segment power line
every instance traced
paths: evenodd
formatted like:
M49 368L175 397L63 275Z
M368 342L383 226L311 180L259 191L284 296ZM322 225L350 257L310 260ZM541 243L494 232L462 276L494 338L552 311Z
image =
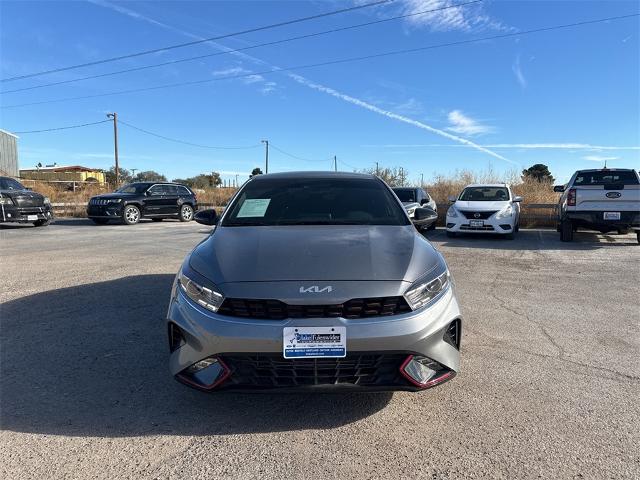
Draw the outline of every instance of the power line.
M437 8L387 18L333 29L259 44L202 55L168 61L160 63L135 67L127 69L82 77L74 79L65 80L27 87L3 91L0 94L4 94L13 93L66 84L87 80L117 75L166 66L208 58L216 56L240 52L261 47L277 45L295 41L364 27L435 12L449 9L462 7L473 4L482 2L485 0L473 0L469 2L444 6Z
M362 9L390 2L394 0L380 0L374 2L358 5L351 7L300 18L290 20L236 32L168 46L161 48L152 49L90 62L44 71L2 79L1 82L5 82L28 78L80 68L102 64L146 55L200 44L208 42L266 30L317 19Z
M346 166L351 168L355 170L358 170L358 168L343 161L343 160L339 160L337 161L345 165Z
M200 148L228 150L249 149L260 147L259 144L247 146L213 146L198 144L169 137L155 133L150 131L133 125L120 119L119 118L119 123L133 129L149 135L173 142L187 145Z
M12 132L18 134L22 134L39 133L71 129L83 127L100 124L108 122L111 122L111 119L104 120L90 123L59 127L39 130L23 131Z
M618 16L539 28L519 32L509 33L426 46L380 53L316 63L283 68L276 68L268 70L221 77L147 87L89 95L63 98L3 106L4 109L86 99L156 90L161 89L195 85L224 80L242 78L257 75L264 75L272 73L292 71L331 65L367 60L384 57L449 47L526 35L581 26L638 17L640 13Z
M326 159L319 160L317 159L309 159L297 156L286 151L285 151L269 142L269 146L283 154L295 159L306 162L311 162L316 163L325 162L328 160Z

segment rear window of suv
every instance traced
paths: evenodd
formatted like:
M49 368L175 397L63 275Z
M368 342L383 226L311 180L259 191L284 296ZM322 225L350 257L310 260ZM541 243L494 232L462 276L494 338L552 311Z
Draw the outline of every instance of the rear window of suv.
M636 185L640 184L636 172L632 170L627 170L625 171L587 171L578 173L574 182L573 185L578 186L615 184Z

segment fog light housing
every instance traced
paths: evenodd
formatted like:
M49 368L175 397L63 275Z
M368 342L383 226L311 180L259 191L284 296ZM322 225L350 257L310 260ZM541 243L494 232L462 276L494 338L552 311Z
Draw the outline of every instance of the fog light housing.
M452 378L455 376L455 372L448 369L439 363L427 357L415 355L409 355L400 368L400 373L412 384L422 389L431 388Z
M230 376L230 370L218 357L208 357L193 364L185 369L176 376L178 380L190 386L203 390L211 390L223 383Z

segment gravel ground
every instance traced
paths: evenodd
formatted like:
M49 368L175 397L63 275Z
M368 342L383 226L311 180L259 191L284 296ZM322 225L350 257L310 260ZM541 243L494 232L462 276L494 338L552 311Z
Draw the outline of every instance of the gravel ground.
M640 326L640 249L634 235L615 236L578 233L574 243L562 244L554 231L523 230L514 241L491 238L446 238L441 229L427 235L446 257L457 283L459 300L465 316L461 372L453 381L423 393L320 395L206 395L177 384L168 373L164 320L172 279L184 256L210 230L200 225L172 222L95 226L85 220L61 219L48 228L0 227L0 268L2 274L0 348L0 477L7 479L46 478L342 478L640 478Z

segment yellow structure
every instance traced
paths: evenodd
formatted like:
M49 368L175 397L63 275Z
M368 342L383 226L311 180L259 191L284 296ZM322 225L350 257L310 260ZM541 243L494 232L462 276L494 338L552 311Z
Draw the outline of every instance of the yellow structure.
M102 170L80 166L56 166L54 167L44 167L33 169L24 169L20 170L20 178L27 179L45 181L87 182L93 182L102 184L105 183L105 175Z

